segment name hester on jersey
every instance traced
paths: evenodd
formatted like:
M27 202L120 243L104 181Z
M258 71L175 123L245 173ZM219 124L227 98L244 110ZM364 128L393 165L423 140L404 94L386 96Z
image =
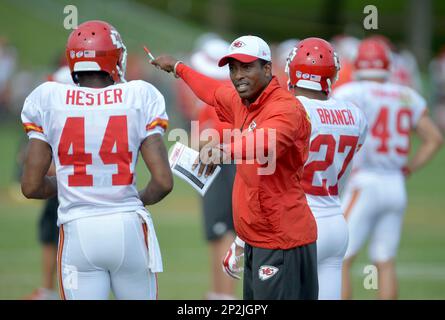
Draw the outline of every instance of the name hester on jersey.
M70 89L66 91L66 104L69 105L82 106L105 105L113 104L118 103L122 103L122 89L118 88L106 90L99 92L95 93L85 92L81 90L77 89Z

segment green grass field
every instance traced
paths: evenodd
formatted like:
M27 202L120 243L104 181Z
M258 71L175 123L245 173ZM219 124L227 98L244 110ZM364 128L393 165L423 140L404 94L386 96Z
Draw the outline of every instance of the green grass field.
M18 189L11 193L10 185L13 181L14 163L15 153L19 142L24 134L19 126L14 123L2 124L0 130L0 142L3 158L0 167L0 299L19 299L41 284L40 248L37 239L37 224L43 202L24 199L19 193ZM207 249L202 230L199 195L177 178L174 190L161 204L149 208L152 214L162 251L164 263L164 273L159 275L159 299L203 299L208 286L209 278L208 268ZM141 160L138 166L138 180L140 185L147 181L149 175ZM19 196L17 200L15 195Z
M443 231L445 227L445 195L441 187L444 176L445 150L442 150L432 163L410 179L408 183L409 202L399 254L397 262L400 282L400 299L445 299L445 236ZM160 299L202 299L208 287L209 279L207 249L203 236L199 199L196 193L181 181L176 179L174 191L161 203L151 208L163 254L165 270L159 277ZM37 223L43 202L27 200L17 201L11 196L9 186L13 179L15 151L23 133L17 123L2 123L0 130L0 143L2 154L0 167L0 299L19 299L40 285L40 250L37 240ZM355 298L370 299L375 298L375 291L363 289L363 267L368 263L365 252L361 254L354 270L354 278ZM139 164L138 171L139 182L145 182L149 174ZM237 292L241 295L241 282Z

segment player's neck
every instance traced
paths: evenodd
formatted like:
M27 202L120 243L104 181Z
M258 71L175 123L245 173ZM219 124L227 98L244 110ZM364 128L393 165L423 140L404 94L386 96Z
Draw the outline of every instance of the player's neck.
M83 73L79 73L78 76L78 80L79 86L83 87L98 88L102 88L107 87L114 84L114 82L112 78L108 75L103 73L96 72L92 72L86 73L87 72Z
M98 88L102 88L107 87L114 84L113 82L109 81L105 81L98 79L90 79L92 80L79 81L79 85L82 87Z
M302 96L306 97L310 99L321 100L328 100L328 97L324 92L311 90L303 88L296 87L295 86L294 91L295 96Z

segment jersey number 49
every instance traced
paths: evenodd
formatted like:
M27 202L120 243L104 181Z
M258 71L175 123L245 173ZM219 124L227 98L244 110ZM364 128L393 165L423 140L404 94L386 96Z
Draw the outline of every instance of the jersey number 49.
M390 120L390 111L388 107L382 107L380 110L376 120L370 131L373 137L379 140L379 144L376 150L379 153L385 154L389 153L390 149L387 142L391 139ZM400 137L404 137L405 141L404 145L400 145L395 147L395 151L397 154L405 156L409 153L410 146L409 145L409 136L411 128L411 123L412 113L410 109L406 108L402 108L397 111L396 118L396 128L397 132L392 133Z

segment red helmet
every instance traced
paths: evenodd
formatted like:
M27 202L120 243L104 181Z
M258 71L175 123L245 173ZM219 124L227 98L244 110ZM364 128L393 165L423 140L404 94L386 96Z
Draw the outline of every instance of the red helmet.
M393 42L387 37L383 35L379 34L375 34L367 38L368 39L376 40L385 44L390 51L397 51L397 49Z
M359 46L357 55L354 63L355 71L355 75L359 78L385 78L389 76L390 70L390 66L391 54L389 48L382 40L369 38L362 41Z
M336 81L338 72L340 69L340 65L338 57L330 43L320 38L308 38L299 42L292 50L287 60L286 71L289 79L288 84L289 88L298 87L319 91L323 91L327 94L330 93L332 84Z
M117 30L111 25L102 21L97 20L95 21L89 21L79 25L77 29L73 30L68 39L66 49L66 54L71 73L74 81L77 82L74 76L75 72L88 71L103 71L109 74L115 82L125 81L126 53L126 48Z

